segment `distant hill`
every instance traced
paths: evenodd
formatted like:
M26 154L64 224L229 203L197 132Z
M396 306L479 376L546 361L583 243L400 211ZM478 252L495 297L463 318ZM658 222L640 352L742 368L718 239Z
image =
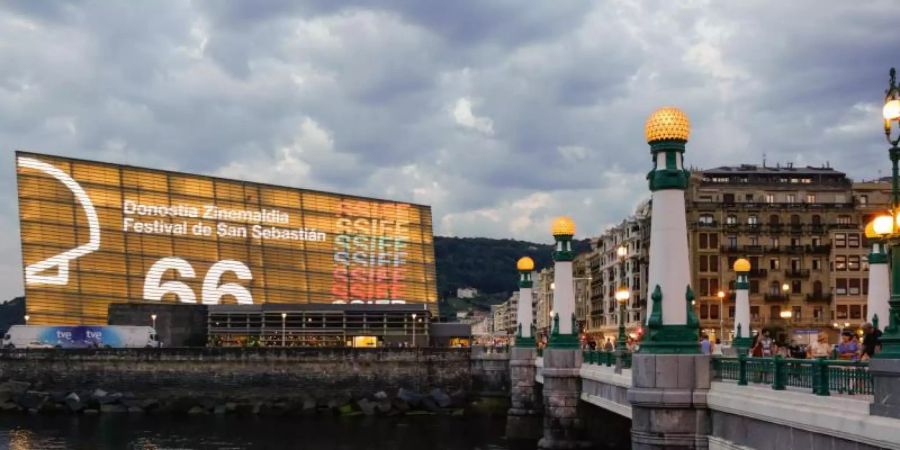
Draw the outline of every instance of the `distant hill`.
M0 305L0 334L5 334L11 325L24 324L25 306L25 297L16 297L9 301Z
M436 236L434 241L438 279L437 283L439 298L455 297L457 287L475 287L483 294L496 294L501 295L510 293L516 289L518 277L515 266L516 261L523 256L529 256L535 260L537 270L552 265L552 257L553 245L506 239L444 237ZM574 250L578 253L590 250L589 240L574 241Z

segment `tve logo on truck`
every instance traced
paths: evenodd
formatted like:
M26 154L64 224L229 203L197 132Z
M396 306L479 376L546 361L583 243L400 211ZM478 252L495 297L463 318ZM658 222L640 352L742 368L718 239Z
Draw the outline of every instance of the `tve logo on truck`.
M14 325L3 338L2 348L142 348L149 347L153 348L161 346L154 329L146 326L36 326Z

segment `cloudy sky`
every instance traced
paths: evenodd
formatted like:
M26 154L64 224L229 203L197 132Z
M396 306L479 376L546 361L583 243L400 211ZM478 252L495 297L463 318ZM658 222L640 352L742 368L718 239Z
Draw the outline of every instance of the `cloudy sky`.
M0 190L0 298L22 293L13 150L20 149L432 204L436 234L519 238L547 242L551 217L572 214L582 235L594 235L631 212L637 202L649 196L644 176L651 162L642 132L646 115L660 105L679 105L694 123L686 161L700 167L762 161L818 165L828 162L856 178L871 178L889 171L879 112L890 65L900 65L900 8L894 1L603 1L354 1L140 1L4 2L0 7Z

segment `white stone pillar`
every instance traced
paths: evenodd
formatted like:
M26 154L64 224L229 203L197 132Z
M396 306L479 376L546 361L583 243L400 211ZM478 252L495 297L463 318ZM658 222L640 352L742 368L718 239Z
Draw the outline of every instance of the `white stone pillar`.
M652 203L651 234L649 253L648 292L648 311L652 311L653 305L652 295L657 285L662 289L662 317L664 325L684 325L687 321L685 302L686 290L690 283L690 260L688 250L684 190L678 189L668 189L652 192Z
M867 308L868 312L867 321L874 324L877 315L878 328L883 330L888 325L890 292L889 270L887 262L887 255L885 252L884 244L876 242L873 246L873 249L868 258L869 266L869 281L867 303Z
M575 312L575 308L574 287L571 261L556 261L554 267L554 281L553 308L554 314L559 316L559 334L573 334L572 322L572 318Z

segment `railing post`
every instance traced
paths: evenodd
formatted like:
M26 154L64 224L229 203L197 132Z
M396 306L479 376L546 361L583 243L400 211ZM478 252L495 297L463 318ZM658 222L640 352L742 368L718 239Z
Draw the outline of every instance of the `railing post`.
M817 383L817 389L815 392L816 395L825 396L829 396L829 371L827 363L824 358L816 358L814 365L814 376Z
M738 364L739 368L738 379L738 385L745 386L748 384L747 375L747 355L741 351L738 355Z
M786 365L784 360L781 355L775 355L773 358L773 380L772 389L777 390L784 390L786 383Z

